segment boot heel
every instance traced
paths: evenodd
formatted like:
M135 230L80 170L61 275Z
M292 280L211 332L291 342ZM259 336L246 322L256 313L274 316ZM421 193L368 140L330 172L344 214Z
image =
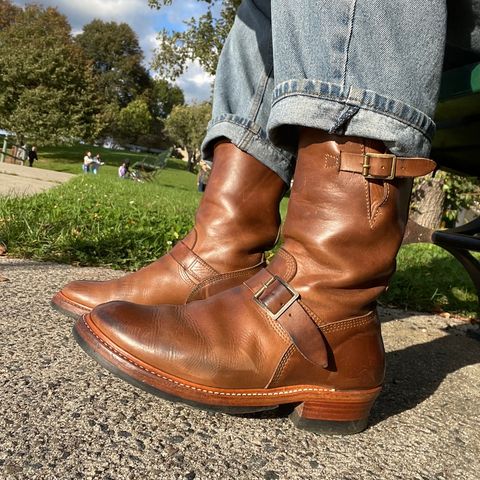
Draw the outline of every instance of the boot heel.
M379 388L377 392L371 392L361 397L356 395L352 398L349 394L346 398L328 399L317 401L306 401L297 406L290 416L291 420L297 428L320 434L339 435L348 435L358 433L366 429L370 411L376 398L380 392Z

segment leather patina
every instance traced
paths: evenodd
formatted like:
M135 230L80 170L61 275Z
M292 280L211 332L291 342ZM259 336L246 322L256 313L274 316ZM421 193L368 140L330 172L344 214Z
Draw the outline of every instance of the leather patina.
M114 300L123 300L147 305L170 304L182 304L195 299L201 299L240 284L265 266L264 252L272 248L276 242L280 224L279 203L286 188L285 184L276 174L254 158L228 142L221 142L215 147L213 166L206 191L202 198L196 216L195 227L183 240L178 242L169 253L141 270L118 279L106 281L76 281L67 285L53 297L52 303L62 311L75 317L87 312L97 305Z
M113 302L98 307L78 321L75 327L76 338L86 351L108 368L140 387L204 407L219 408L223 411L245 411L271 408L284 403L296 403L295 420L299 426L320 432L353 433L365 428L369 413L384 380L385 357L380 325L376 311L376 299L386 288L395 268L395 257L403 239L413 175L434 168L435 163L425 159L412 163L398 162L402 172L392 179L370 178L368 172L339 169L342 157L363 161L367 157L383 162L388 155L382 142L334 135L307 128L301 134L294 182L283 232L283 245L270 264L240 285L211 297L184 305L141 306L124 302Z

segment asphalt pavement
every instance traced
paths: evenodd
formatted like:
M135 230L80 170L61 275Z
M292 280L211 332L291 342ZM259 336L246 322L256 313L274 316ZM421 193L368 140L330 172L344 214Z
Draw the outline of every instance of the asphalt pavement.
M477 327L456 319L394 310L382 310L384 336L388 363L385 387L372 412L370 427L363 433L347 437L321 436L295 429L284 411L258 415L234 416L206 412L167 402L133 387L101 368L78 347L71 335L72 321L51 309L48 301L58 288L70 280L82 278L108 279L121 274L107 269L83 268L2 257L0 261L0 345L0 479L103 479L108 480L139 479L386 479L473 479L480 479L480 333Z

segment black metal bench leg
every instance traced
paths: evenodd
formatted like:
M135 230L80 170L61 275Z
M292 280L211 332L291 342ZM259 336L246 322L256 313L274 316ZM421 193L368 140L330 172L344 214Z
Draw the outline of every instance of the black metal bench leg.
M441 231L437 231L432 234L432 243L441 247L450 253L462 264L469 275L474 285L480 302L480 261L471 254L470 251L480 251L480 237L476 236L480 234L480 217L471 222L456 228Z

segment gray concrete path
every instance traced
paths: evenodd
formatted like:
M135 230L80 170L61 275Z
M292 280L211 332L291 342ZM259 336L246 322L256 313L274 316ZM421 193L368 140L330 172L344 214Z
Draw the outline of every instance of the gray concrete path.
M64 284L75 278L113 278L119 272L2 258L0 262L0 274L9 280L0 284L0 479L7 479L269 479L429 479L480 479L480 338L478 329L463 326L451 319L391 310L383 311L383 324L388 360L386 386L374 408L369 429L362 434L348 437L327 437L296 430L283 414L236 417L205 412L166 402L126 384L100 367L82 352L71 336L72 321L49 308L49 297Z
M0 196L5 195L13 196L32 195L41 192L65 182L66 182L75 176L68 173L54 171L11 164L0 162Z

